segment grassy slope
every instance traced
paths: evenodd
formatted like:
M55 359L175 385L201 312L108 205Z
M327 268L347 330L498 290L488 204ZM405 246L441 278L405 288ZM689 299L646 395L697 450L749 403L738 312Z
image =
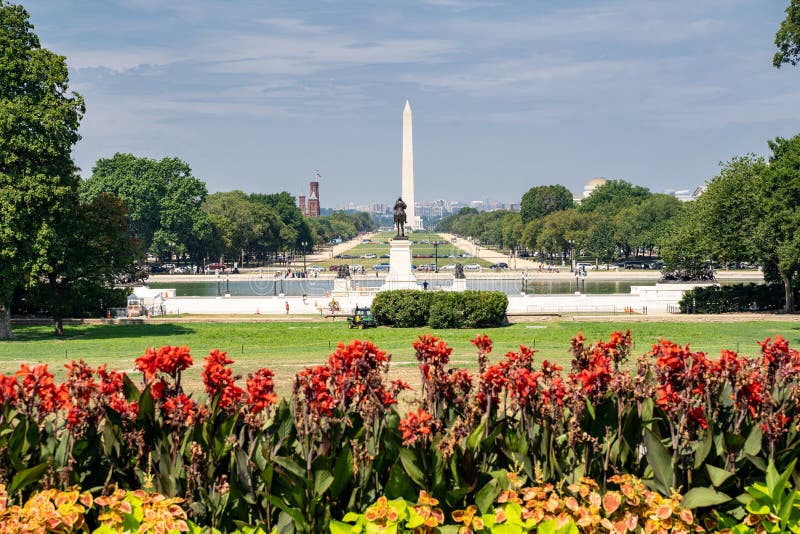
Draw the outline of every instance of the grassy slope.
M204 357L210 349L219 348L227 351L236 362L235 372L243 375L263 365L274 370L282 393L288 392L292 375L304 366L323 363L338 341L348 341L355 338L369 339L393 355L393 374L415 383L415 359L411 344L421 333L432 332L428 329L398 329L382 328L359 331L349 330L343 320L335 322L281 323L186 324L172 323L137 325L109 325L66 327L66 339L53 339L51 327L15 327L16 340L0 342L0 373L13 373L22 362L48 364L59 379L63 378L63 364L71 359L83 358L93 366L106 363L112 368L132 370L134 360L148 347L170 344L190 345L196 364L186 376L189 390L199 390L199 375ZM800 345L800 323L780 322L686 323L623 323L562 321L512 325L498 329L432 331L454 347L453 365L475 368L474 348L468 342L478 333L486 333L496 342L492 361L521 344L534 345L540 351L536 358L555 360L566 367L570 364L567 351L571 337L581 331L590 340L605 338L614 330L631 328L636 344L635 354L644 353L660 336L705 352L716 358L721 348L740 349L743 354L753 355L758 352L757 341L780 333L796 347Z
M368 269L378 263L388 263L388 258L380 258L380 256L389 253L389 246L388 241L393 237L393 233L380 233L375 236L371 243L362 243L344 253L348 255L356 256L358 258L344 259L329 259L312 264L327 267L336 264L358 264ZM465 252L453 244L438 246L439 262L439 267L455 262L468 263L477 263L484 267L488 267L491 263L475 258L446 258L450 255L455 255ZM429 232L413 232L410 237L412 241L412 254L428 255L433 256L435 252L433 244L421 244L420 241L426 240L431 241L445 241L440 235ZM434 257L429 258L414 258L412 262L418 265L435 263ZM378 257L373 259L361 258L366 254L374 254Z

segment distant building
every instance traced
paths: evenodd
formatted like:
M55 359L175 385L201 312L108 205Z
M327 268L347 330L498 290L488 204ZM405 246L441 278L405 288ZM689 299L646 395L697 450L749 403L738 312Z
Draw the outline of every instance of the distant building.
M318 181L310 181L310 193L308 198L308 202L307 215L310 217L320 217L319 183Z
M298 198L298 206L302 214L302 215L306 216L307 214L306 197L305 195L299 195Z
M604 178L595 178L588 181L584 188L582 198L588 198L593 192L597 188L607 183L607 180Z

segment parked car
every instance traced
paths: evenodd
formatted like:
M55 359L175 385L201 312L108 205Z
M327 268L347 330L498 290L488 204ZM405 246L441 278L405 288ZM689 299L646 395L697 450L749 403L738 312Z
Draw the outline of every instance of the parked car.
M377 257L376 254L368 253L370 254L365 254L361 257L364 259L374 259Z
M380 258L383 259L389 259L390 257L390 255L388 254L384 254L380 255Z
M456 265L454 264L448 264L441 267L440 266L440 270L455 270Z
M505 262L497 262L499 263L492 264L489 269L495 270L499 270L508 269L508 264Z
M467 270L473 270L478 271L482 270L481 266L478 264L472 263L474 264L468 264L464 265L464 269Z
M389 271L390 269L390 264L388 263L380 263L373 266L372 269L376 271Z
M224 271L225 269L225 265L221 263L212 263L207 265L206 266L206 270L212 271L217 270Z
M326 270L322 267L314 265L315 266L310 266L305 270L312 272L321 272Z

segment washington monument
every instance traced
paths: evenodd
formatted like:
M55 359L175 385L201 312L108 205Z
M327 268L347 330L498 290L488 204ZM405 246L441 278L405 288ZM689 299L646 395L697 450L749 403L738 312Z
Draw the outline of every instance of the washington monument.
M413 229L418 229L415 213L414 180L413 157L412 122L412 111L409 103L406 99L403 115L403 133L402 156L402 198L407 205L406 212L407 226Z

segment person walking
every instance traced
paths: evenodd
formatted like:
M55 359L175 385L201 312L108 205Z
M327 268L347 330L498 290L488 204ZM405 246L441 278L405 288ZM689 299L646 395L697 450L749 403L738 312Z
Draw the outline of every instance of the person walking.
M287 317L289 315L289 311L290 307L288 301L286 301L285 304L285 309Z

